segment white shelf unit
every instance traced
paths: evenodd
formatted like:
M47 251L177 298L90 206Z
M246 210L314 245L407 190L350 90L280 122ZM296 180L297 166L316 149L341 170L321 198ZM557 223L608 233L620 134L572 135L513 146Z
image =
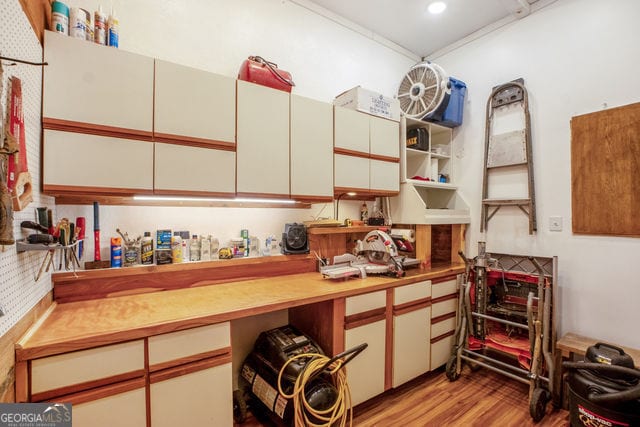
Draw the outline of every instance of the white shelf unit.
M468 205L459 194L455 179L452 152L453 134L452 129L427 122L403 117L401 121L401 136L400 153L401 181L400 192L398 196L390 198L391 204L391 216L394 222L417 224L457 224L470 222L470 213ZM419 128L425 129L428 136L428 141L423 150L412 148L407 148L406 143L407 132Z

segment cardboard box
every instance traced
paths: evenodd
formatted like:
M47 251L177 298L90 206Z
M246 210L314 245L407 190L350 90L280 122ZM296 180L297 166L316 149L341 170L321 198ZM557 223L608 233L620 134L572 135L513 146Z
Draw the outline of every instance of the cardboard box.
M400 121L400 112L399 101L393 98L387 97L373 91L364 89L360 85L338 95L334 100L334 105L357 110L366 113L381 117L395 121Z

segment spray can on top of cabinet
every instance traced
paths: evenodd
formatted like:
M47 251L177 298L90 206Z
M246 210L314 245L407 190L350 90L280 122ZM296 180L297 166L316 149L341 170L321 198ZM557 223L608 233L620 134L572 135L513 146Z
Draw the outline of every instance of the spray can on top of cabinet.
M53 31L67 35L69 34L69 9L67 5L59 1L53 1L51 5L52 10L51 23L51 28Z
M146 231L148 232L144 232L144 236L141 242L141 264L146 265L153 264L153 239L151 236L150 232Z
M94 39L95 43L102 45L106 45L107 41L107 18L103 11L100 5L94 15Z
M113 7L109 16L107 23L107 36L108 46L119 48L119 21L116 16Z
M122 267L122 239L119 237L111 237L111 268L118 267Z
M178 232L174 232L174 234L171 238L171 242L172 262L175 263L182 263L183 261L182 243L182 239Z

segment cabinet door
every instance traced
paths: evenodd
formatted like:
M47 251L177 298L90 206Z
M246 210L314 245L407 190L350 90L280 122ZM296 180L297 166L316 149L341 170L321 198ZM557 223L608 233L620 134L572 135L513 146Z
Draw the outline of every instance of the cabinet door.
M153 185L153 143L141 141L51 130L45 130L43 146L43 191L52 191L69 187L86 187L117 193L151 192Z
M156 139L175 139L187 141L235 143L235 114L236 88L235 79L196 69L156 59L155 64L154 133Z
M232 151L159 143L155 143L154 182L154 188L160 195L163 191L191 193L203 192L212 195L227 195L235 193L235 161L236 153Z
M329 104L299 96L291 95L291 162L290 166L291 194L295 196L307 196L331 198L333 194L333 107Z
M150 395L151 425L155 427L196 426L233 426L232 370L230 362L224 364L210 367L175 376L158 374L153 374L151 378Z
M45 30L44 51L44 59L49 65L44 68L43 122L53 119L138 131L152 132L153 110L153 58L142 56L121 50L99 45Z
M353 110L336 106L334 109L334 133L335 139L334 143L335 147L351 151L369 154L369 115Z
M367 342L368 347L346 365L347 372L347 379L351 392L352 404L356 405L384 392L385 378L385 348L386 324L385 319L369 324L351 329L345 331L345 350Z
M399 140L400 136L399 129L399 123L381 118L372 116L370 118L370 153L373 155L380 155L395 158L399 158Z
M263 86L242 81L237 81L237 190L238 194L251 195L289 195L289 94L285 92Z
M369 159L367 158L337 154L334 157L335 166L334 175L334 184L335 188L344 189L360 189L369 190Z
M399 163L379 160L370 159L370 179L369 186L372 191L377 190L391 192L399 192L400 178Z
M399 315L394 316L393 341L393 387L396 387L430 370L430 307L426 307Z
M146 396L143 379L141 387L113 394L108 393L104 396L99 398L78 403L73 403L72 410L72 421L74 427L110 427L114 426L131 427L143 427L147 425L146 401ZM87 394L93 394L98 395L102 394L100 389L88 391ZM103 390L111 388L106 386Z

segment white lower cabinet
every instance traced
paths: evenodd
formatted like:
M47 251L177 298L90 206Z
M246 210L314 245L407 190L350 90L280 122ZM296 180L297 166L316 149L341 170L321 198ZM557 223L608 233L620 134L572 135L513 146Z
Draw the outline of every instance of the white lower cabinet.
M455 331L458 319L458 285L457 278L451 278L446 280L436 281L432 284L432 296L433 300L431 312L431 371L445 364L450 357L455 340Z
M161 379L162 374L151 376L150 395L151 426L155 427L196 426L233 426L232 369L231 362L209 367L166 379Z
M127 391L111 395L81 403L73 404L72 409L72 421L74 427L110 427L114 426L125 427L142 427L146 426L146 401L144 383L141 387Z
M357 405L385 391L385 349L386 323L384 319L376 322L350 329L345 331L345 349L349 349L366 342L368 347L346 365L347 379L351 393L352 405Z
M394 316L393 365L393 388L398 386L429 371L430 367L430 330L429 326L430 316L430 307L426 307L403 314Z

